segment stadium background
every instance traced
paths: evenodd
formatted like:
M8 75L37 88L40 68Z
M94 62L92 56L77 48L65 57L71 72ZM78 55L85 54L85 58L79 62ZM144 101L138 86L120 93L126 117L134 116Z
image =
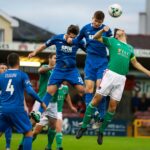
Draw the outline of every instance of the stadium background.
M29 52L33 50L37 47L55 34L30 23L26 21L22 18L12 17L6 13L0 10L0 63L5 62L8 54L13 51L18 53L21 57L22 64L21 69L29 74L32 84L35 90L38 91L38 79L39 77L37 71L39 66L43 63L47 63L48 54L51 52L55 52L55 47L49 47L46 51L41 53L36 57L29 60L27 57ZM117 110L117 114L114 119L114 120L108 127L105 134L107 135L128 136L133 136L137 132L133 130L134 122L134 115L131 110L131 99L133 94L135 90L139 91L142 96L142 93L146 93L149 98L150 96L150 82L149 78L142 73L140 73L131 66L131 70L128 75L126 84L125 89L122 100ZM147 8L146 12L139 14L140 19L139 28L141 29L138 34L133 35L129 34L127 35L128 43L135 47L135 54L140 62L148 69L150 69L149 63L150 55L150 26L148 26L146 22L150 22L150 12L149 13L150 6L150 2L147 1ZM65 107L64 112L64 132L67 134L74 134L77 128L77 124L81 119L78 114L74 114L70 112L68 113L67 107ZM77 57L77 65L83 77L84 62L86 54L80 50L79 51ZM150 123L148 122L142 131L142 135L150 136L150 132L149 127L150 127ZM26 94L26 100L28 105L31 111L34 101ZM150 119L150 111L146 111L144 118L139 119ZM95 135L96 133L92 130L88 130L87 135ZM76 94L76 93L71 87L71 94L73 100ZM141 123L137 122L139 128ZM144 16L149 16L148 19Z

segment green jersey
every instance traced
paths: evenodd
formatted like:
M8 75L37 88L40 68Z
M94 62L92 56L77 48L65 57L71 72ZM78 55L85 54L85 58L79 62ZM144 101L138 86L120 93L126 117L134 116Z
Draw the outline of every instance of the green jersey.
M126 75L128 73L129 69L129 64L131 59L135 58L133 47L130 45L122 42L114 38L111 38L103 37L103 42L108 48L109 52L109 56L110 60L109 59L108 69L110 69L110 70L115 72L121 75Z
M43 98L44 94L45 95L47 88L47 84L50 76L52 72L52 70L50 70L44 73L42 73L40 74L39 83L39 90L38 94L40 98ZM46 65L41 66L47 68L50 66Z
M51 103L57 102L57 110L58 112L62 112L63 108L64 101L69 92L69 89L67 85L61 85L61 87L59 87L59 88L53 97L51 102L53 102Z

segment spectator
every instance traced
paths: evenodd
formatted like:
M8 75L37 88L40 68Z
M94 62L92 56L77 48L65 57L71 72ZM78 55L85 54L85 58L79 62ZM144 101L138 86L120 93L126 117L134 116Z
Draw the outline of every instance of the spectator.
M148 99L145 93L143 93L141 98L139 102L138 110L141 111L147 111L148 109Z
M132 97L131 104L131 108L133 113L136 113L134 112L138 111L140 101L139 92L137 91L135 91L135 95Z

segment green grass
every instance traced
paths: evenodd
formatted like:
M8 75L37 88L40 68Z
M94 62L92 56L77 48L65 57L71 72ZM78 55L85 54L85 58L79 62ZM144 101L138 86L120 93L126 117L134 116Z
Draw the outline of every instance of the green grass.
M79 140L75 139L75 137L73 136L64 136L63 139L64 140L63 143L64 150L150 150L150 139L146 138L141 138L123 137L104 137L104 142L102 146L98 145L96 141L98 137L94 136L85 136L83 137ZM47 143L47 136L44 134L40 134L36 140L33 144L33 150L44 150L45 146ZM21 139L21 135L17 134L13 134L12 142L11 146L11 150L17 150L17 147L20 140ZM0 150L5 150L5 139L4 134L0 139ZM53 145L53 150L56 150L56 144Z

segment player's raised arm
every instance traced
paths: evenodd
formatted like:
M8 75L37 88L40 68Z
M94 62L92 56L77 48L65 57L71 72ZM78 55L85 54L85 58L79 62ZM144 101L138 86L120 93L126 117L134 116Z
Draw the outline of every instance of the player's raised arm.
M109 31L109 27L107 26L105 26L105 27L97 32L93 37L93 39L95 39L101 42L103 42L102 36L103 32L105 32Z
M38 69L38 73L42 73L41 74L53 69L54 67L55 66L51 67L48 67L50 66L46 67L42 66Z
M150 76L150 71L140 64L135 57L132 59L131 58L131 62L134 67L138 70L144 73L149 76Z
M45 46L47 45L43 44L40 46L32 52L30 53L29 53L28 57L31 58L35 56L37 56L35 55L42 51L47 47Z

